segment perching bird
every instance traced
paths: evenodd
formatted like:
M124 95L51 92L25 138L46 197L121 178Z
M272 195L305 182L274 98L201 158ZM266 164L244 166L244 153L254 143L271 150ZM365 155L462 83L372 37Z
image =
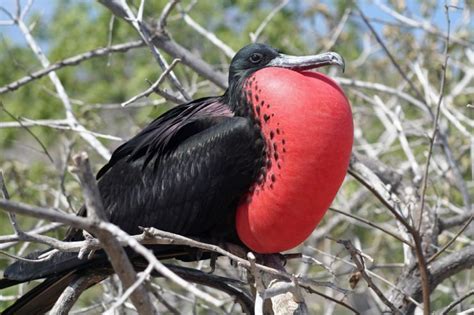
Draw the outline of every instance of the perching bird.
M153 121L138 134L116 149L110 160L97 174L98 184L109 221L131 234L140 234L139 226L149 226L179 234L218 242L222 241L244 245L256 253L276 253L296 247L308 237L318 224L338 191L347 170L353 141L353 126L350 106L342 90L334 81L319 73L308 70L327 65L337 65L344 68L342 56L332 52L311 56L296 57L285 55L264 44L251 44L241 49L231 61L229 72L229 87L222 96L203 98L175 107ZM49 309L76 272L107 261L103 254L94 260L78 259L76 253L62 253L50 261L38 263L16 262L6 269L0 288L40 278L47 279L20 299L4 313L17 314ZM181 258L173 248L158 246L155 250L158 257L162 254L192 261L189 252L181 251ZM78 240L82 238L82 231L73 231L66 240Z

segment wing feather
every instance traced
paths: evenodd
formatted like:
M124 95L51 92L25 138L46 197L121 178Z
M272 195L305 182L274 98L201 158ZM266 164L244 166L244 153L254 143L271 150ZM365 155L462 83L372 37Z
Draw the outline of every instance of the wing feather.
M188 137L199 132L208 126L199 125L194 128L188 128L198 121L205 119L209 119L221 117L231 117L233 115L229 108L221 102L219 97L208 97L175 107L153 121L135 136L115 150L110 160L97 174L97 180L101 177L118 161L125 157L129 161L133 161L146 156L142 167L146 167L152 160L162 155L185 139L182 134L180 138L177 135L184 130L188 130Z
M168 231L185 235L205 236L214 237L215 233L211 231L221 225L228 231L234 228L233 221L237 204L253 183L263 163L263 142L249 119L238 117L206 117L195 121L194 124L200 124L199 128L191 124L193 130L205 128L199 132L189 136L157 157L154 165L147 162L147 157L157 153L151 152L134 159L125 157L115 163L100 179L99 185L106 209L111 221L130 233L139 233L138 226L151 226ZM183 126L180 131L175 132L175 137L179 137L181 132L187 132Z
M100 172L98 184L109 220L131 234L138 234L140 226L152 227L184 235L200 237L214 241L221 239L238 242L235 230L235 212L239 202L254 182L259 170L263 166L264 154L263 140L250 119L239 117L230 117L229 111L214 99L205 99L202 103L183 106L157 119L140 133L115 151L111 160ZM5 275L8 279L24 281L56 274L79 268L85 263L68 253L64 253L51 262L44 262L39 265L26 262L18 262L11 265ZM81 230L70 230L66 238L68 241L82 239ZM172 247L155 248L160 253L174 252ZM85 215L86 211L83 207L79 215ZM155 159L155 163L150 163L150 156Z

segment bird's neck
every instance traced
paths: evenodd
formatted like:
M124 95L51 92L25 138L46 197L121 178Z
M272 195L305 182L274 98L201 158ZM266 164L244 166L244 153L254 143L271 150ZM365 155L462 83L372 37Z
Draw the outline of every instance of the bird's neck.
M243 74L241 75L235 75L229 83L229 86L225 93L222 97L225 104L228 104L235 116L244 117L248 118L254 121L255 119L255 115L253 107L248 96L248 90L244 88L249 77L249 74Z

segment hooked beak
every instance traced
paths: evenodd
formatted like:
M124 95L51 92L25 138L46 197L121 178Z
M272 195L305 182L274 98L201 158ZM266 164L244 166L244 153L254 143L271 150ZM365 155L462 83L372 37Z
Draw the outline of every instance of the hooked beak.
M295 70L307 70L317 68L328 65L335 65L339 66L342 70L343 73L345 69L345 64L344 60L340 54L333 52L327 52L322 54L307 56L293 56L289 55L281 54L270 61L266 66L275 67L287 68Z

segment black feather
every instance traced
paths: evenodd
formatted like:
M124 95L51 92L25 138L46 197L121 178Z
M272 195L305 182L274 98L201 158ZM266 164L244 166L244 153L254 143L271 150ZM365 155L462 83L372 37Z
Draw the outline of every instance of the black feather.
M260 130L254 119L252 110L241 90L246 76L266 65L252 65L242 62L252 50L247 47L237 54L231 64L230 87L223 96L205 98L175 107L156 119L135 136L117 148L109 161L97 174L98 184L108 219L130 234L140 233L139 226L153 227L167 231L216 242L221 241L240 243L235 228L235 213L238 205L255 182L265 161L265 143ZM22 261L14 263L5 270L5 279L0 280L0 289L34 279L46 277L44 282L32 290L6 310L4 314L13 314L17 311L32 313L36 303L42 311L48 310L70 281L88 270L105 266L111 268L103 251L98 251L92 259L79 260L75 253L58 253L51 260L37 263ZM199 260L196 250L181 246L169 246L159 245L152 248L159 259L176 258L184 260ZM82 230L70 229L65 240L70 241L83 239ZM254 49L274 55L274 50L255 44ZM139 258L133 251L127 250L132 261ZM87 211L83 206L77 215L85 216ZM33 253L31 257L37 257L40 253Z
M203 130L209 126L194 124L198 121L215 117L231 117L233 115L228 106L222 103L219 97L208 97L175 107L153 121L138 134L115 150L110 160L97 174L97 179L103 176L115 163L125 157L128 162L137 160L145 156L143 167L144 169L152 159L162 156L166 152L180 144L185 138L182 133L184 129L188 130L187 135L188 137ZM189 125L196 126L190 130Z

